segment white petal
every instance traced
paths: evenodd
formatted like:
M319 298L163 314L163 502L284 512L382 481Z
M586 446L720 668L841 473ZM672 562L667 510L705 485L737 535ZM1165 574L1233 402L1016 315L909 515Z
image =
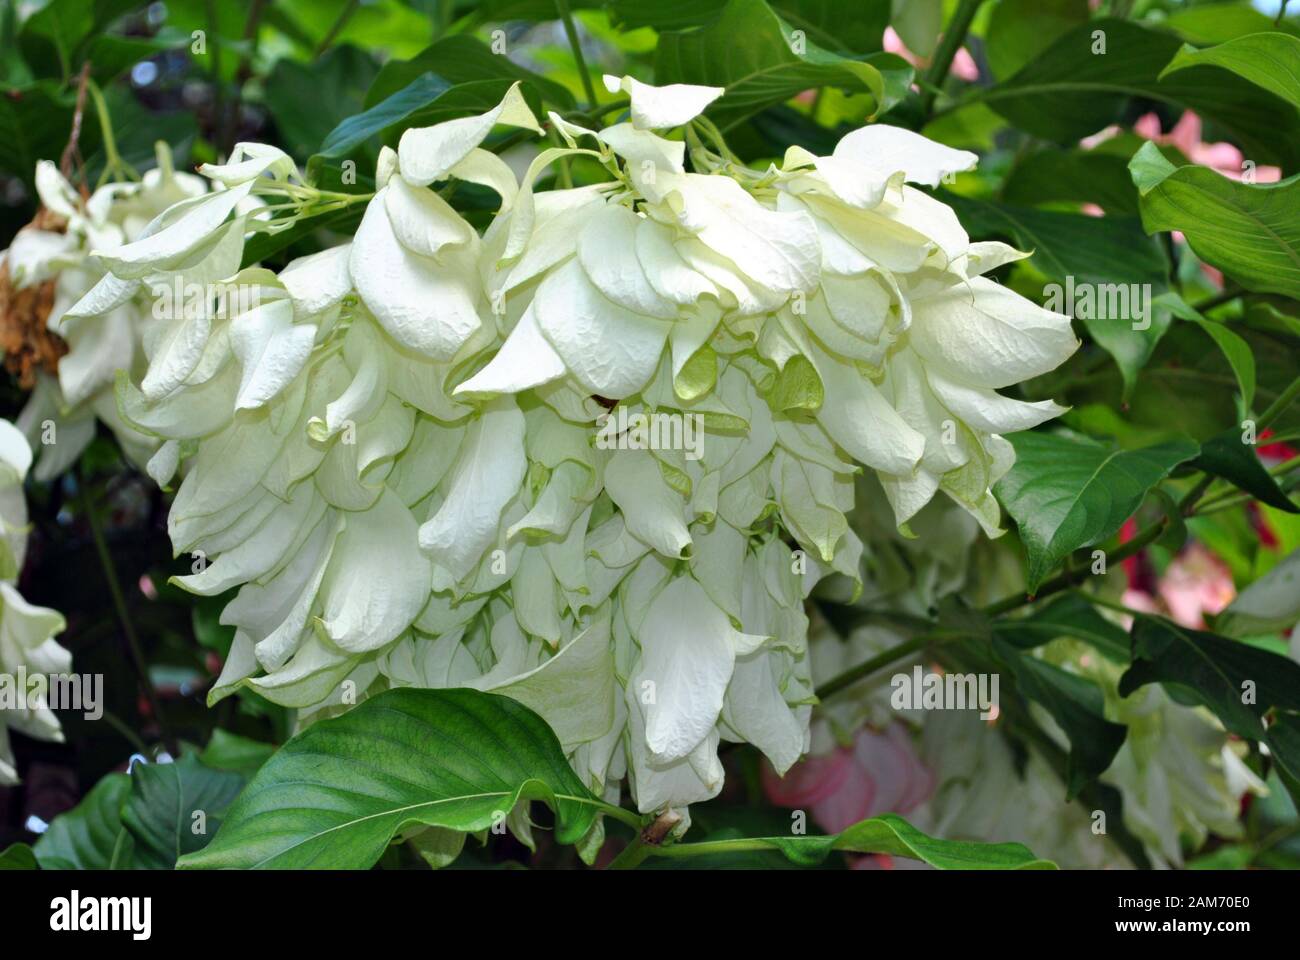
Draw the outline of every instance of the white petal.
M398 148L401 176L413 185L423 186L443 178L488 136L493 126L498 123L531 129L539 134L543 133L528 107L516 82L498 105L484 114L447 121L425 128L409 129L402 134Z
M619 78L606 74L603 79L606 89L612 93L621 90L630 96L632 121L638 129L656 129L683 125L703 112L708 105L724 94L726 88L697 85L677 84L654 86L643 83L630 76Z
M260 406L277 396L304 367L312 349L316 333L315 324L293 324L293 306L290 301L282 300L264 304L238 316L231 321L229 334L231 348L241 365L242 375L235 408L242 409Z
M524 452L524 418L512 398L502 398L485 405L483 415L469 427L456 463L450 475L447 495L435 514L419 528L419 543L435 563L445 568L458 581L473 569L484 552L494 543L505 506L519 491L526 467Z
M570 261L557 269L543 281L536 294L534 308L539 328L576 378L593 393L613 399L632 395L643 387L655 370L669 332L669 325L663 321L635 313L605 298L591 282L577 261Z
M445 264L416 254L398 242L385 207L386 187L371 200L353 241L349 267L358 293L384 329L402 344L436 359L450 359L481 324L476 309L478 296L472 249L447 255Z
M1064 361L1078 346L1068 317L1043 309L998 283L978 277L961 286L913 302L913 323L908 337L928 363L938 365L943 372L969 384L993 388L1009 386L1050 371Z
M606 492L622 511L629 532L664 556L675 558L685 556L691 542L685 519L685 502L679 493L667 484L663 478L658 461L649 452L637 450L618 450L612 454L605 470Z
M567 372L563 360L542 335L536 323L534 305L530 304L516 326L489 364L454 390L453 395L476 393L516 393L562 377Z
M600 210L585 224L577 246L578 258L589 279L606 298L636 313L668 320L675 319L676 305L659 295L650 281L637 253L636 238L641 218L628 208L620 205L609 205Z
M348 266L352 244L344 244L292 260L277 276L292 298L296 317L303 319L318 316L342 300L353 288Z
M359 653L379 649L397 638L413 621L427 601L431 578L430 564L418 548L418 528L414 517L393 492L385 490L373 507L361 513L348 513L320 590L323 628L333 642L343 650Z
M642 650L641 664L629 682L629 690L653 690L653 701L644 705L646 722L645 741L655 761L666 762L685 757L701 743L714 728L733 669L736 646L746 639L734 629L725 614L713 604L698 583L688 577L677 577L654 599L636 635Z

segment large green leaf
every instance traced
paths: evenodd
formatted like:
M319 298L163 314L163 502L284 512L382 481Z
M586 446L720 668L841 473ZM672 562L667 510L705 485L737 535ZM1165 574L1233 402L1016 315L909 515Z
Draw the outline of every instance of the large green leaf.
M387 128L404 120L417 110L447 93L452 87L451 83L436 74L427 71L405 86L363 112L344 119L326 135L316 155L311 158L314 165L321 159L341 158Z
M15 843L0 852L0 872L9 871L21 871L34 870L38 868L38 863L32 848L25 843Z
M929 836L894 814L885 814L855 823L838 834L822 836L782 836L718 841L709 843L710 852L722 854L733 848L738 852L770 847L781 851L792 861L801 865L817 865L834 851L858 853L880 853L920 860L940 869L1054 869L1056 864L1036 857L1029 849L1018 843L983 843L945 840ZM679 856L683 854L667 852L673 848L665 848L668 856Z
M1003 79L1011 76L1060 37L1089 18L1088 0L1000 0L992 9L986 30L985 53L994 78Z
M1147 144L1134 156L1129 168L1139 191L1142 220L1147 232L1181 230L1196 255L1223 271L1249 290L1300 298L1300 175L1273 184L1246 184L1229 179L1204 166L1173 166L1153 144Z
M325 137L318 153L312 156L308 168L314 179L324 175L325 161L346 157L371 138L382 135L383 142L395 145L401 133L407 128L428 126L458 117L485 112L498 104L513 82L505 79L471 81L454 85L432 73L425 73L400 90L361 113L346 118ZM533 108L537 108L536 95L524 87L523 94Z
M112 22L139 5L135 0L49 0L23 22L18 39L19 48L35 75L72 77L86 59L91 59L96 77L101 80L112 78L125 64L118 58L108 56L103 45L96 46L103 40L133 43L125 38L104 36ZM149 46L148 42L137 39L133 41L143 49ZM127 62L141 59L149 53L145 53ZM18 51L6 51L7 56Z
M1223 324L1210 320L1184 302L1176 293L1168 292L1160 296L1156 302L1162 309L1167 309L1176 316L1195 324L1207 334L1220 350L1232 369L1240 391L1240 413L1243 418L1248 415L1253 405L1256 387L1256 375L1254 358L1249 345L1240 335Z
M97 783L75 808L56 817L34 845L35 856L43 869L129 869L132 862L133 838L121 821L121 810L131 789L131 778L125 774L110 773Z
M806 35L800 36L762 0L730 0L715 22L697 30L661 34L655 59L655 76L658 83L687 83L724 87L726 92L707 111L725 130L761 109L786 100L807 89L829 85L855 92L869 92L875 100L873 115L883 113L906 95L913 73L905 61L895 55L879 53L862 58L849 58L822 48Z
M1233 74L1214 67L1196 66L1159 80L1160 72L1182 46L1175 35L1122 20L1104 19L1084 23L1064 35L1014 75L980 95L983 101L1027 133L1065 144L1074 142L1119 120L1126 104L1133 97L1148 98L1190 108L1223 127L1240 143L1247 156L1261 163L1278 163L1290 169L1300 163L1300 113L1287 101ZM1104 39L1105 53L1099 52Z
M1060 202L1095 203L1109 214L1135 217L1138 212L1138 197L1127 168L1127 158L1099 150L1045 148L1029 154L1020 159L1008 175L1002 189L1002 198L1006 203L1023 206Z
M1296 513L1300 510L1281 489L1276 480L1264 467L1257 456L1255 444L1244 443L1242 430L1236 426L1202 443L1201 451L1192 466L1227 480L1261 501L1289 513Z
M1134 661L1119 683L1119 694L1127 696L1148 683L1159 682L1176 687L1180 692L1211 709L1231 732L1257 741L1264 737L1263 715L1273 708L1291 712L1300 711L1300 663L1247 643L1204 631L1194 630L1156 616L1142 615L1135 617L1131 632ZM1243 696L1248 689L1254 691L1251 697Z
M1206 49L1185 44L1159 75L1161 79L1175 72L1198 66L1216 66L1230 71L1300 108L1300 39L1278 31L1269 31L1242 36Z
M1088 438L1028 432L1009 437L1016 451L1016 464L995 486L995 493L1017 524L1028 556L1028 589L1032 594L1051 570L1077 548L1096 545L1116 533L1140 505L1149 490L1179 464L1197 455L1197 443L1182 439L1137 450L1116 450Z
M1300 620L1300 549L1295 549L1281 560L1264 576L1252 583L1241 592L1224 611L1214 618L1215 629L1233 637L1238 637L1269 633L1279 633L1292 629Z
M1173 30L1186 40L1198 44L1217 44L1249 34L1274 29L1274 18L1259 11L1248 5L1235 3L1230 2L1216 2L1186 7L1170 11L1164 22L1166 27ZM1297 28L1292 21L1283 18L1276 27L1292 34L1296 34Z
M825 49L847 54L873 52L881 49L884 30L890 24L890 0L770 0L769 5L792 28L804 31L808 38ZM653 4L641 0L611 0L609 7L611 18L620 29L651 27L659 31L682 30L706 24L716 18L726 4L726 0L659 0Z
M172 869L180 855L202 849L218 830L222 816L243 787L246 779L238 773L213 769L203 764L191 753L173 763L137 764L131 776L132 788L122 811L122 820L135 839L135 866L144 869Z
M1105 696L1095 682L1020 651L1012 644L995 638L992 645L998 659L1010 672L1021 695L1040 704L1049 713L1069 739L1070 745L1066 774L1067 799L1074 799L1087 784L1096 780L1112 763L1127 734L1127 727L1105 720Z
M1231 733L1267 744L1293 797L1300 795L1300 665L1290 658L1247 643L1204 631L1188 629L1163 618L1144 615L1136 616L1132 628L1133 664L1120 680L1119 693L1125 697L1149 683L1161 682L1182 699L1208 707ZM1276 713L1270 726L1263 718L1271 712Z
M209 768L236 772L249 780L274 753L276 748L270 744L249 739L219 728L213 731L212 738L199 756L199 760Z
M37 160L52 159L57 162L69 137L74 107L68 95L58 90L58 85L46 80L22 88L0 90L0 169L32 186Z
M365 96L380 68L370 55L352 46L338 46L327 52L325 56L306 64L287 59L278 60L266 81L263 98L275 121L281 146L300 160L310 156L338 124L362 110Z
M532 86L550 104L562 110L572 110L575 104L572 94L563 85L547 79L516 64L507 57L495 53L482 42L469 35L457 35L442 38L409 60L391 61L383 66L365 95L364 106L370 108L401 90L427 73L432 73L444 79L453 86L481 81L506 81L505 87L517 80Z
M340 717L319 721L284 745L261 769L226 816L220 832L204 850L181 859L180 867L363 868L374 865L398 831L419 824L470 832L489 828L510 812L520 800L544 800L556 813L555 837L562 843L574 843L586 833L602 806L571 769L554 734L535 713L510 698L469 690L397 689L373 697Z

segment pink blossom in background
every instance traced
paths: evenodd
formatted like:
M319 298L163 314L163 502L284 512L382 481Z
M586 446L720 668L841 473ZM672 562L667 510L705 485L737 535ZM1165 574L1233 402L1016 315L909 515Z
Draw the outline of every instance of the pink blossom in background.
M1192 544L1171 562L1158 583L1158 593L1173 620L1188 628L1199 629L1205 627L1204 614L1218 614L1232 601L1236 593L1231 575L1225 565L1206 548L1199 544Z
M1134 132L1157 143L1174 146L1194 163L1207 166L1234 180L1242 181L1244 157L1237 147L1227 142L1205 143L1202 139L1202 121L1194 111L1186 110L1172 129L1167 134L1162 132L1159 117L1154 113L1145 114L1134 123ZM1256 183L1277 182L1281 177L1281 170L1275 166L1257 165L1254 171Z
M809 757L792 767L782 779L765 763L762 774L764 791L771 803L792 809L807 809L815 822L828 832L838 832L859 821L886 812L907 813L926 800L934 786L933 776L916 755L906 726L895 722L882 732L864 728L857 733L852 747L838 747L828 755Z
M1121 599L1124 605L1138 611L1165 615L1179 624L1194 629L1205 628L1205 614L1218 614L1235 598L1236 590L1229 570L1210 550L1198 543L1193 543L1172 560L1163 574L1156 580L1154 595L1135 583L1134 571L1128 570L1130 585Z
M928 66L929 61L918 56L909 50L892 27L887 27L883 36L883 47L885 51L899 56L915 67ZM973 82L979 80L979 70L973 58L965 47L960 47L955 55L949 71L952 75L967 82Z

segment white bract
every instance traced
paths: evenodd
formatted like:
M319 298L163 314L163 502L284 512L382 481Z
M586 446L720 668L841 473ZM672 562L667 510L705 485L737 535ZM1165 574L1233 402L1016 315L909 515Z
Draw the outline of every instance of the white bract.
M45 324L66 343L67 351L58 361L57 378L38 372L35 390L16 422L38 454L34 476L45 481L72 466L93 437L97 418L112 430L127 456L141 465L151 453L151 443L120 420L112 388L117 369L135 370L142 339L153 324L154 302L145 283L120 280L110 274L113 252L149 233L156 218L176 203L205 195L208 187L200 177L174 170L170 150L160 142L157 148L158 166L137 182L110 182L84 200L50 161L39 161L34 180L43 207L64 225L61 231L31 227L21 230L3 256L16 290L53 280L53 302ZM96 293L93 316L70 309L92 291Z
M1000 433L1036 424L1061 408L1020 403L995 392L1060 363L1076 346L1066 318L1041 310L980 276L1015 253L999 245L970 244L947 207L908 187L974 161L905 132L873 127L847 138L833 159L794 154L780 170L748 171L701 144L694 119L720 90L610 80L631 95L631 121L591 132L550 116L566 146L540 150L521 182L483 143L497 124L541 131L515 88L491 112L409 131L379 158L375 191L351 243L296 260L279 273L239 266L246 231L234 195L306 191L281 153L247 144L226 167L204 169L227 190L167 212L154 235L106 260L118 281L192 265L257 289L256 306L226 317L189 320L146 342L148 371L119 385L126 418L163 442L149 467L161 484L183 474L168 523L174 546L191 570L177 582L202 595L240 589L221 617L236 636L213 700L246 686L311 720L391 686L471 686L510 695L536 710L554 728L574 767L595 791L616 799L626 778L638 808L648 812L710 799L722 788L721 740L753 742L784 772L808 747L812 686L803 598L832 569L857 581L861 548L846 519L863 465L877 471L902 523L941 489L996 531L997 511L988 490L1013 456ZM482 238L444 199L441 185L458 179L493 189L501 206ZM583 156L605 167L609 182L537 192L545 168ZM663 134L686 123L686 142Z
M23 483L32 462L32 452L21 432L11 422L0 420L0 786L19 782L7 731L11 728L36 739L61 742L63 737L58 720L46 701L49 677L67 673L71 668L71 654L52 638L66 627L63 616L54 610L32 605L19 592L15 584L23 563L27 537L27 515ZM36 678L43 678L40 687L29 682Z

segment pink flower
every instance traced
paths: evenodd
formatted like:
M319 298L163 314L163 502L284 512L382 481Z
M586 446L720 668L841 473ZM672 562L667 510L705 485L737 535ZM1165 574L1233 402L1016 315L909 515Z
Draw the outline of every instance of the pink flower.
M1235 598L1235 587L1230 573L1224 564L1201 544L1192 544L1170 563L1158 584L1157 591L1172 619L1186 627L1197 629L1205 627L1204 615L1220 613Z
M906 813L926 800L934 786L933 775L921 763L914 750L906 726L895 722L883 732L865 728L858 732L851 747L838 747L829 755L809 757L797 764L781 779L769 765L764 765L762 776L764 790L771 803L794 809L807 808L816 823L828 832L838 832L859 821L886 812Z
M1194 111L1186 110L1168 134L1163 133L1158 115L1149 112L1134 123L1134 131L1144 138L1176 147L1194 163L1209 167L1232 179L1243 180L1245 172L1245 158L1237 147L1227 142L1205 143L1202 138L1202 121ZM1271 166L1254 166L1254 180L1257 184L1275 182L1281 179L1281 169Z
M916 68L929 66L929 60L918 56L907 47L892 27L887 27L883 36L883 47L885 51L900 56ZM960 47L954 57L950 69L951 74L964 81L973 82L979 80L979 69L973 58L965 47Z

